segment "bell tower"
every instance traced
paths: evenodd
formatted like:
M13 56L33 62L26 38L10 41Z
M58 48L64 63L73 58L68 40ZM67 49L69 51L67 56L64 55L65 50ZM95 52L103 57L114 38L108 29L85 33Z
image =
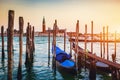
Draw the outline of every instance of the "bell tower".
M45 33L46 31L45 19L45 17L43 17L42 28L42 32Z

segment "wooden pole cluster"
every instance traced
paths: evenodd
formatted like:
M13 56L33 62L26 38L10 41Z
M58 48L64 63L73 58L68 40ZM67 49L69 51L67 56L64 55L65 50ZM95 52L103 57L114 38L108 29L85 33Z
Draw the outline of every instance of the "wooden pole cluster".
M100 32L100 54L101 58L106 58L104 57L107 56L107 60L109 60L109 51L108 40L109 42L108 38L109 34L108 33L108 25L106 28L106 33L105 31L105 27L103 27L103 32L104 33ZM105 44L105 39L107 41L106 43L106 47ZM106 55L105 54L106 51Z
M17 76L18 80L22 80L22 53L23 47L22 49L23 40L22 42L23 32L23 28L24 22L23 17L19 17L19 59L18 72Z
M2 60L3 62L5 57L4 48L4 26L1 27L1 31L2 43Z
M8 15L8 33L7 31L8 37L7 35L8 38L8 42L7 40L8 43L7 42L8 45L7 49L8 47L8 80L12 80L12 72L13 66L12 68L13 64L13 39L14 31L13 33L14 29L14 11L13 10L9 10Z
M26 32L26 61L25 62L26 66L30 67L31 66L32 66L34 55L34 49L35 51L34 47L35 49L34 44L34 26L33 29L29 23L28 22L28 26Z

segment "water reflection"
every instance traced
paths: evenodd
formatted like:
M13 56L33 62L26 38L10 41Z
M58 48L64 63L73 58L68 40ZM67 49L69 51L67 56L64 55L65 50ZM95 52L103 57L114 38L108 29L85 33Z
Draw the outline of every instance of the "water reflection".
M37 77L35 72L33 68L33 67L29 68L26 68L26 76L25 80L36 80Z
M0 71L2 75L0 75L1 76L0 80L6 80L7 79L7 75L6 68L8 66L5 66L5 60L1 60L1 65L2 65L0 69L2 69Z

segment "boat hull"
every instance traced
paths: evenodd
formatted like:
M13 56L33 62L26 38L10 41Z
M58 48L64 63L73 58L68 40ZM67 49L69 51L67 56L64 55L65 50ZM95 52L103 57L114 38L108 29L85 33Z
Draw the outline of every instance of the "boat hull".
M60 62L56 61L56 65L59 71L59 72L66 73L70 74L75 75L77 74L75 66L71 67L68 68L61 65Z

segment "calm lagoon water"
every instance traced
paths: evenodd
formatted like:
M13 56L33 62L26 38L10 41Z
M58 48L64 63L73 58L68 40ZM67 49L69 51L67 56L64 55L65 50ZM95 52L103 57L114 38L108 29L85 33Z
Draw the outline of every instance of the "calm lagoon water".
M53 74L51 62L52 62L52 54L51 52L50 65L48 68L48 37L35 37L35 46L34 61L33 66L31 70L32 71L27 71L27 70L24 63L25 63L26 44L26 37L23 37L23 47L22 64L22 79L25 80L89 80L89 73L88 69L85 73L85 71L83 68L81 74L80 72L78 77L72 76L68 74L62 74L58 71L57 70L56 76ZM13 80L17 80L18 60L19 62L19 39L18 37L14 37L14 55L13 59L14 57L13 74ZM0 59L0 79L1 80L7 80L7 37L3 38L5 39L5 61L6 62L2 63ZM64 39L61 37L57 37L57 44L56 42L57 46L58 46L62 49L64 49ZM94 43L94 53L99 56L100 54L100 43ZM109 79L107 75L99 73L95 74L97 75L97 79L95 80L107 80ZM114 53L114 45L115 44L111 43L109 45L109 50L110 60L111 58L111 54ZM120 60L120 45L118 42L117 44L117 61L119 64ZM67 39L66 46L66 52L69 53L70 51L70 44L68 40ZM84 49L84 42L80 43L79 42L79 46L83 47ZM92 49L90 47L90 43L88 43L87 46L88 50ZM0 58L1 60L1 44L0 46ZM50 43L52 46L52 36L51 39L51 43ZM1 43L1 37L0 39L0 45ZM74 50L72 53L74 54Z

